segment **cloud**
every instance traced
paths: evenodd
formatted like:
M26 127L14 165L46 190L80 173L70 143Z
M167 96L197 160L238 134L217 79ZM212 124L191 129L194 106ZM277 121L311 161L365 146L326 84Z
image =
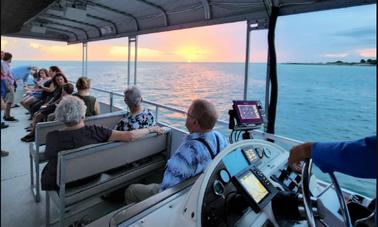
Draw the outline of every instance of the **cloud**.
M142 59L158 57L164 54L162 51L157 50L148 48L144 48L138 47L138 51L137 56L138 54L138 59ZM109 51L108 51L111 56L115 57L119 57L125 59L127 58L128 54L128 47L126 46L112 46L108 47ZM132 56L133 56L135 50L133 46L130 51Z
M111 46L109 49L109 54L117 57L127 57L128 51L128 47L126 46Z
M361 56L364 57L376 57L376 48L372 48L368 49L361 49L355 51Z
M376 36L376 32L375 28L369 27L361 27L357 28L341 31L334 33L334 35L339 36L343 36L353 38L360 38L364 37L365 38L373 38Z
M30 47L34 49L38 49L40 46L40 44L32 42L32 43L29 44Z
M343 58L349 56L350 54L346 52L342 53L329 53L324 55L325 57L336 58Z

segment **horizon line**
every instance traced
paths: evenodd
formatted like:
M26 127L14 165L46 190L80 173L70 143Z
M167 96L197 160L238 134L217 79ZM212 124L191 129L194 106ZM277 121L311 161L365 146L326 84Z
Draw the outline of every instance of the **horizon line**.
M152 60L148 61L144 60L136 61L138 62L147 62L166 63L246 63L242 61L190 61L192 62L184 61L154 61ZM57 61L64 62L82 62L82 60L45 60L37 59L39 60L27 59L13 59L12 62L21 61L50 61L59 62ZM88 62L126 62L127 64L127 60L124 61L120 60L88 60ZM249 62L252 63L261 64L265 64L268 62ZM132 61L131 61L129 62L134 62Z

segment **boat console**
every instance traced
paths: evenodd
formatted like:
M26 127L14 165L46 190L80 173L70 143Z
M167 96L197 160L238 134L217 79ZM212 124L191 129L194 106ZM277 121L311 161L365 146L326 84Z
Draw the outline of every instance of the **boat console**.
M140 212L134 212L133 206L116 213L111 219L112 226L308 226L308 215L306 211L305 199L302 193L303 176L299 173L293 172L287 165L288 151L273 143L263 140L253 139L240 141L229 146L216 157L203 174L198 177L192 187L173 194L156 204L148 204L148 200L137 204ZM306 176L309 181L307 185L311 193L309 201L312 205L311 209L315 219L316 226L346 226L339 203L337 191L332 187L325 187L318 184L315 176ZM148 199L154 202L162 192Z
M300 189L301 176L287 168L286 163L288 156L288 152L279 146L272 143L261 140L247 140L232 145L233 148L221 160L214 169L207 183L203 199L201 213L201 226L232 226L236 225L247 226L262 226L277 225L279 220L275 219L275 214L283 217L284 215L278 214L274 207L272 202L277 197L282 197L282 192L285 192L284 196L296 203L297 201L295 194ZM225 181L222 176L229 174L230 181ZM298 210L293 210L293 216L298 216ZM279 208L287 204L278 204Z
M264 120L264 112L259 101L233 101L233 109L229 111L230 117L229 128L234 131L244 131L243 140L230 145L215 157L204 173L199 175L190 188L186 181L174 187L172 192L171 188L133 206L129 206L113 215L110 221L110 226L351 226L351 220L345 204L343 196L335 178L331 178L334 186L320 185L318 180L311 173L311 162L306 162L303 173L292 171L287 165L289 151L275 143L257 139L249 139L251 130L261 127Z

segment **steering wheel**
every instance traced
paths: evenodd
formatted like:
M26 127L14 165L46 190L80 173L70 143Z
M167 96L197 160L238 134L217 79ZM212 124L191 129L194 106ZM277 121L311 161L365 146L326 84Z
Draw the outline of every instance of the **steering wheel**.
M303 200L306 214L309 226L312 227L316 227L315 221L315 217L314 213L312 209L312 205L311 201L309 185L310 181L310 178L312 174L312 159L306 159L302 170L302 180ZM344 199L341 189L335 176L333 173L329 173L332 183L334 186L335 191L337 195L344 223L347 227L352 227L352 223L350 217L349 212Z

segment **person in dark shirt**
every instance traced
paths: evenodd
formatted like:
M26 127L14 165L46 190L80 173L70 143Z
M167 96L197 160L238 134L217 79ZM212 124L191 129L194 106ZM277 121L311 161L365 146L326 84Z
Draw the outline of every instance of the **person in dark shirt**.
M55 111L56 107L62 98L73 93L74 89L74 87L71 83L67 83L62 86L62 89L61 98L54 102L47 105L41 107L33 116L33 120L32 125L30 128L30 133L29 133L25 136L21 138L21 141L26 142L31 142L35 140L35 131L37 123L44 121L47 117L47 116Z
M310 142L295 146L290 151L290 155L288 159L288 163L294 170L299 171L301 170L301 162L312 157L313 162L324 172L328 173L335 172L339 172L356 177L365 178L377 178L377 146L376 135L367 137L358 140L338 142L318 142L314 143Z
M46 137L46 144L45 155L48 162L42 172L42 176L41 180L42 190L58 190L58 187L56 183L57 167L57 157L59 152L61 151L78 148L86 145L111 141L132 141L141 138L150 133L156 133L160 134L165 131L161 128L157 126L131 131L119 131L100 126L93 125L87 126L84 124L84 120L86 111L86 106L82 100L73 96L65 96L57 107L55 111L56 120L64 123L65 127L63 130L58 130L48 133ZM74 184L78 182L71 182Z
M63 76L64 82L63 84L68 82L67 78L65 76L57 66L51 66L49 69L48 73L51 79L47 81L39 87L44 91L42 91L40 99L35 102L31 104L29 110L32 116L36 111L38 111L41 106L47 103L52 99L53 99L58 96L60 96L59 91L60 91L59 87L61 86L60 82Z
M96 99L96 97L90 95L91 80L89 78L85 77L80 77L76 83L76 87L78 91L77 93L73 94L75 96L83 100L87 108L86 113L86 117L100 114L100 109L99 104Z

